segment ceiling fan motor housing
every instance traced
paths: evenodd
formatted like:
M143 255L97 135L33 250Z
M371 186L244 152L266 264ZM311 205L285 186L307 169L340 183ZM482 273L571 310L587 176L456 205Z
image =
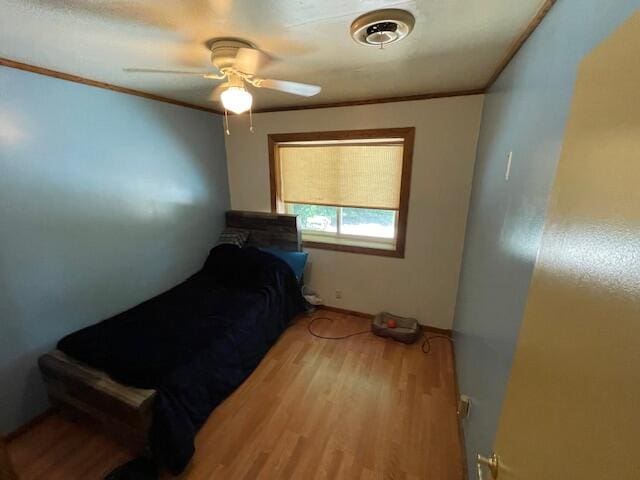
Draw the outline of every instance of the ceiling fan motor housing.
M254 44L241 39L230 37L218 37L210 40L205 44L211 52L211 61L213 65L221 71L226 68L230 68L234 65L237 53L239 48L257 48Z
M357 18L351 25L351 35L357 43L367 46L372 46L379 47L400 41L408 35L413 29L415 22L415 18L410 12L399 9L383 9L367 13Z

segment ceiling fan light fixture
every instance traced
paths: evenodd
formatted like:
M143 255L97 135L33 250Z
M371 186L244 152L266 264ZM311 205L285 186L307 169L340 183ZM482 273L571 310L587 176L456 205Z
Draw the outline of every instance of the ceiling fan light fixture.
M233 86L228 88L221 93L220 98L225 109L237 114L243 113L249 110L252 105L252 95L245 88Z

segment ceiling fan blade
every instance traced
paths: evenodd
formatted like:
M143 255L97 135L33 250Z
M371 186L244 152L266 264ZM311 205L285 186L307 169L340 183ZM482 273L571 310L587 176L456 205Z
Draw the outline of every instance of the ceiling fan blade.
M253 75L263 68L268 64L272 62L272 57L265 53L257 49L247 48L239 48L237 52L234 64L234 68L241 72Z
M200 71L196 72L192 71L168 70L155 69L141 68L123 68L123 71L131 73L155 73L170 74L191 75L202 76L215 74L215 72L207 71Z
M321 91L321 87L316 85L288 81L268 79L264 79L259 82L258 86L261 88L267 88L301 96L310 97L316 95Z

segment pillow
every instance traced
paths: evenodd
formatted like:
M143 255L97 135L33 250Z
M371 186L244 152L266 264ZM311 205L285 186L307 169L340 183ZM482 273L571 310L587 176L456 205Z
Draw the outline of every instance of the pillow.
M241 229L229 228L225 228L221 233L218 239L217 245L228 244L235 245L239 247L243 247L249 237L250 231Z
M301 280L308 257L308 252L288 251L282 250L275 248L261 248L262 251L269 253L283 260L291 267L299 281Z

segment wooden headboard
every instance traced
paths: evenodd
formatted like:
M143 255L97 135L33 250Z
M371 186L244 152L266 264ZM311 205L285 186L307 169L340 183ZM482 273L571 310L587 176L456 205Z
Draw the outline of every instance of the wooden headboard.
M300 224L297 215L243 211L228 211L226 214L226 226L232 228L237 228L251 231L247 244L248 246L259 247L274 247L289 251L302 251L302 246Z

